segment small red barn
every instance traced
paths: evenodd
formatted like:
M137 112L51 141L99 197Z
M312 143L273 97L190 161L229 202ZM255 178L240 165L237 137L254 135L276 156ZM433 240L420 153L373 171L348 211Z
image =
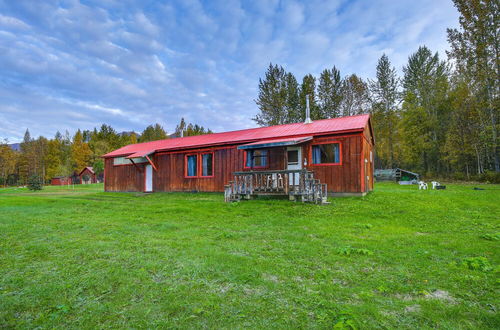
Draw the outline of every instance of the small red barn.
M220 192L226 191L228 185L238 181L237 189L253 189L271 193L278 192L291 194L299 188L304 188L305 179L325 189L331 195L363 195L373 189L373 159L374 141L370 115L355 116L265 127L197 136L182 137L129 145L104 155L105 163L105 191L142 191L146 192L191 191Z
M72 183L71 177L59 176L51 179L51 185L68 185Z
M84 184L97 183L96 175L93 169L93 167L85 167L78 175L79 178L81 183Z

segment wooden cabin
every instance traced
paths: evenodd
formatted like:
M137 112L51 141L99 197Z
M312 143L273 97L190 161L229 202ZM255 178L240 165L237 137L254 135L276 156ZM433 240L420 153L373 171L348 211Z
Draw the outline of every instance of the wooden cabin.
M97 183L97 180L96 175L93 169L93 167L85 167L85 168L81 170L79 174L78 173L79 180L81 183L82 184L86 184Z
M72 184L72 181L70 177L63 176L59 176L51 179L51 185L67 185Z
M244 195L267 193L272 194L300 192L307 182L313 183L330 195L363 195L373 189L373 161L374 141L370 115L358 115L331 119L319 120L308 123L297 123L186 137L174 138L130 145L121 148L104 155L105 162L104 183L105 191L173 192L178 191L225 192Z

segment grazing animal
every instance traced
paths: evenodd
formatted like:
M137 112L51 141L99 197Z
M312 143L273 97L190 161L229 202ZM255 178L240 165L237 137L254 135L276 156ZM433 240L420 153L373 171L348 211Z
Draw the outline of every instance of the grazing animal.
M432 189L436 189L436 187L441 185L440 183L436 181L432 181L431 183L432 185Z
M424 181L420 181L418 182L419 186L419 190L427 190L428 188L428 187L427 183L423 182Z

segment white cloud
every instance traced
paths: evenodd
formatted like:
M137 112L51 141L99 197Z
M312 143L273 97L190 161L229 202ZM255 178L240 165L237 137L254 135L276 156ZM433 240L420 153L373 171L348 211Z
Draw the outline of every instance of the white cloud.
M29 29L29 25L24 22L21 20L14 17L6 16L0 14L0 26L6 28L17 30L24 30Z
M105 122L121 130L140 130L157 121L172 132L181 117L219 131L256 126L252 119L258 111L255 102L258 82L270 62L283 65L300 80L307 73L318 75L322 69L337 66L344 75L356 73L366 78L373 76L378 58L385 52L399 70L419 45L426 44L431 50L443 52L447 47L445 27L457 26L457 13L450 2L426 0L420 2L383 0L375 2L357 1L257 1L248 2L215 0L208 3L192 0L153 4L144 8L141 2L132 3L110 0L105 1L89 0L86 4L70 1L61 6L54 2L0 2L0 98L0 138L21 139L27 126L34 135L53 136L56 130L90 129Z

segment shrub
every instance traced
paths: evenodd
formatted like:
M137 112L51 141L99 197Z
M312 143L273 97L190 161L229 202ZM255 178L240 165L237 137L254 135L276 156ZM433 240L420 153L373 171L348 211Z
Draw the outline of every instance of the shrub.
M495 233L497 234L486 234L479 236L482 238L486 240L495 241L499 241L500 239L500 233Z
M491 171L487 171L482 175L482 179L486 182L498 184L500 183L500 172Z
M470 257L463 259L461 264L469 269L473 270L477 270L485 272L492 270L493 268L486 257Z
M43 182L41 178L37 175L31 175L28 180L28 187L29 189L34 191L38 190L42 190L43 186Z
M452 179L458 181L466 181L467 179L465 174L461 172L457 172L452 174Z
M370 229L374 226L372 224L368 223L364 224L359 223L355 224L354 225L355 228L366 229Z
M362 249L356 248L348 247L338 248L338 253L342 255L346 255L348 256L352 254L363 255L372 255L373 253L373 252L367 249L360 248Z

